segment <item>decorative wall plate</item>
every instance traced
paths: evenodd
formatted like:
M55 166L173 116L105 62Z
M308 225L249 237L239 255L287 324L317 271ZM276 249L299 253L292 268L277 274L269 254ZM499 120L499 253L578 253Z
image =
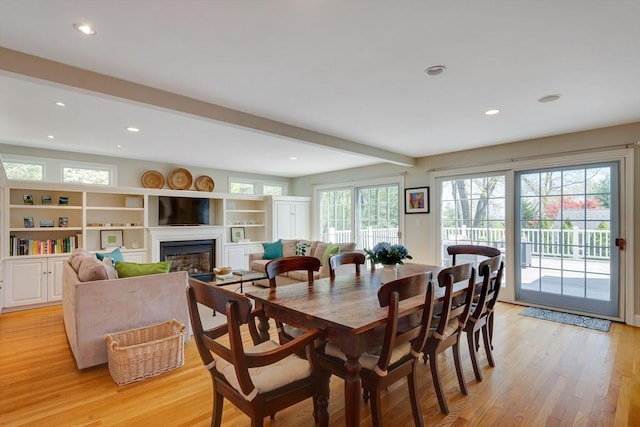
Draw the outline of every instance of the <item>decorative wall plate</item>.
M173 189L177 190L181 190L190 189L193 181L191 173L187 170L183 168L176 168L169 173L167 180L169 186Z
M163 187L165 182L164 177L161 173L155 170L151 170L144 173L142 177L142 183L145 188L154 188L159 189Z
M202 175L197 178L195 182L195 186L197 190L201 191L205 191L212 192L215 186L213 179L210 176Z

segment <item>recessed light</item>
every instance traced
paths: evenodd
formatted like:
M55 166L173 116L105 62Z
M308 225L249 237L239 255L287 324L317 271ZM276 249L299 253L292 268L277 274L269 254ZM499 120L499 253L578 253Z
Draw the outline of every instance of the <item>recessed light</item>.
M73 23L73 28L81 32L86 35L93 35L97 34L97 31L89 25L88 24L80 23Z
M121 144L117 144L116 147L120 149L121 148L124 146Z
M429 67L423 71L428 75L431 76L436 76L442 74L446 69L446 67L442 65L437 65Z
M486 111L485 110L485 115L495 115L500 113L500 110L498 109L491 109Z
M59 101L54 103L56 104L55 105L62 107L64 107L67 105L63 102Z
M550 95L544 96L538 99L538 102L544 103L553 102L557 100L562 96L558 94L552 94Z
M50 139L54 139L54 135L48 135L47 137Z
M126 130L130 132L135 133L140 132L140 129L136 127L127 127Z
M291 157L288 159L293 160L297 160L297 158L295 157Z

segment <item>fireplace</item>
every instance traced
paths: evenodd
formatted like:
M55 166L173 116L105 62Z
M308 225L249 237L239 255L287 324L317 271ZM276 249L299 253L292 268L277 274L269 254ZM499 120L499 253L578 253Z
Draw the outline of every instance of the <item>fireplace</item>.
M190 276L197 277L212 274L215 263L216 255L215 257L216 239L206 239L202 240L172 241L166 241L160 242L160 261L171 261L170 271L187 271Z

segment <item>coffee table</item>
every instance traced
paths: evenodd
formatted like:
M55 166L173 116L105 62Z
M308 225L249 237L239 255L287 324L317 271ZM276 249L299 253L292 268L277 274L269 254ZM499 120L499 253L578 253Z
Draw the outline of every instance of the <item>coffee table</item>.
M202 281L207 282L215 286L224 286L228 285L239 284L239 286L235 291L239 290L241 294L244 293L243 288L243 284L247 282L252 282L258 280L266 279L267 277L266 273L257 271L242 270L235 273L230 277L226 279L218 278L215 274L211 273L192 276L195 278Z

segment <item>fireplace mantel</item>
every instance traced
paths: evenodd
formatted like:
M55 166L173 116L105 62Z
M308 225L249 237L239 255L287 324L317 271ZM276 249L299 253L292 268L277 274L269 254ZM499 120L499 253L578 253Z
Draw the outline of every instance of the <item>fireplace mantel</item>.
M186 241L190 240L215 239L215 252L216 254L215 265L222 265L222 245L225 231L224 227L208 226L168 226L164 227L148 227L151 243L151 258L152 262L156 262L160 261L160 242L173 241Z

